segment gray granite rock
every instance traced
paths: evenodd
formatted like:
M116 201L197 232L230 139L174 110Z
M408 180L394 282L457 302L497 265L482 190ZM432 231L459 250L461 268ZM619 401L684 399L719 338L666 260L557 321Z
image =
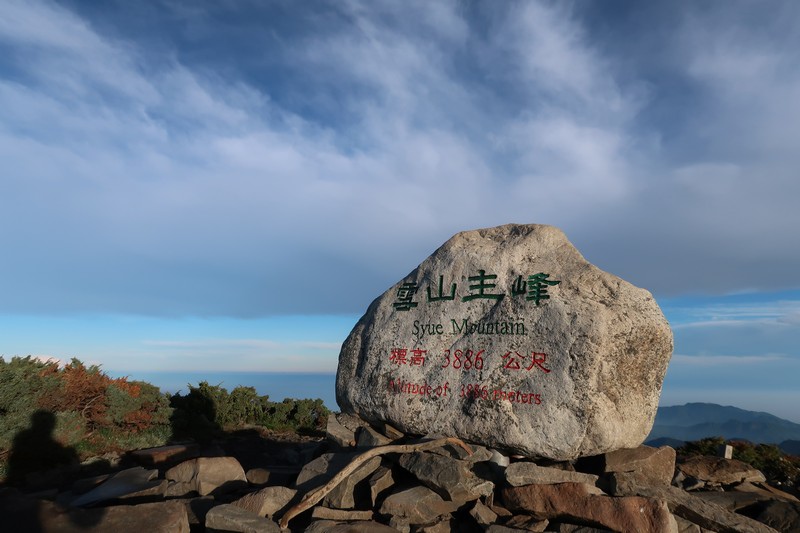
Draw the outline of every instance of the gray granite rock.
M174 501L84 509L79 508L68 511L52 502L5 493L0 495L0 530L6 532L77 533L99 533L132 531L154 533L189 533L190 527L186 509L183 503Z
M155 469L145 469L141 467L134 467L111 475L103 482L93 489L83 494L79 497L71 501L70 505L74 507L84 506L103 501L132 496L140 497L161 495L165 493L167 486L166 481L153 479L159 474Z
M710 456L695 456L687 459L677 465L677 469L688 478L692 477L705 482L725 485L744 482L764 482L766 479L762 472L741 461Z
M226 492L247 486L247 480L244 471L238 461L233 457L202 457L186 461L168 470L165 474L166 480L185 483L194 488L200 495L215 494Z
M381 493L394 485L392 470L385 467L379 467L370 477L368 481L372 506L376 505Z
M270 486L244 496L233 502L233 504L259 516L266 517L271 517L280 510L286 507L298 491L290 488L279 486Z
M381 457L374 457L362 464L354 471L337 485L323 500L324 505L338 509L353 509L356 505L356 486L375 472L381 465ZM369 504L369 502L362 502L362 504Z
M445 501L435 492L423 486L417 486L390 495L383 501L379 513L392 516L407 524L425 524L433 522L438 517L446 515L456 510L459 506L453 502Z
M356 442L355 434L359 428L367 425L365 422L354 416L343 413L332 413L327 419L326 435L329 440L342 447L350 447L355 446Z
M758 520L779 531L786 532L795 532L800 531L800 503L795 502L777 501L770 501L761 503L753 516Z
M418 452L401 455L399 461L400 465L415 476L418 480L448 500L461 504L468 501L472 501L492 493L494 489L494 483L477 477L469 470L465 462L449 457L432 453Z
M672 335L668 324L651 294L587 263L558 228L538 225L508 225L494 228L458 233L372 304L342 346L337 376L336 397L343 412L352 413L377 425L385 420L407 434L449 434L490 447L511 450L519 454L565 460L641 445L653 423L664 375L672 352Z
M224 504L212 508L206 515L205 527L207 532L267 533L280 533L281 529L276 523L268 519L259 516L234 505L228 504Z
M334 475L340 471L355 458L358 454L354 452L346 452L342 453L326 453L303 466L296 479L295 486L302 491L306 491L320 486L331 479Z
M369 448L373 447L384 446L392 443L392 439L389 438L370 427L366 426L361 428L357 431L356 442L356 447L365 447Z

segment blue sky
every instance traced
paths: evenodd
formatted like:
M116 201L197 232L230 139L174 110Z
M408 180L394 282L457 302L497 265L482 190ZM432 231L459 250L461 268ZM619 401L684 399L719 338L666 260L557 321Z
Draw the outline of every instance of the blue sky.
M335 371L338 347L367 304L457 231L512 222L556 224L594 264L654 293L675 329L676 347L662 397L665 405L704 400L768 411L800 422L800 209L800 132L800 5L793 1L753 2L293 2L219 1L65 2L4 0L0 10L0 354L81 358L120 373L144 370Z

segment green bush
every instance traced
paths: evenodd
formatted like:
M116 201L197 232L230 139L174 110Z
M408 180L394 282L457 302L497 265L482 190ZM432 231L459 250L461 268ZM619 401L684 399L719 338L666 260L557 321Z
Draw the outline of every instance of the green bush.
M74 446L85 439L87 432L86 421L80 413L75 411L61 411L56 413L56 423L53 438L64 446Z
M278 403L270 401L268 396L259 396L253 387L238 386L229 394L225 388L203 381L196 387L188 385L189 393L185 396L177 394L170 399L173 410L173 426L181 436L190 436L196 438L207 439L225 429L249 425L259 425L274 429L296 430L301 429L319 429L325 425L329 411L320 399L310 400L286 399Z
M29 426L31 417L39 407L39 398L43 395L50 394L58 385L58 378L53 374L53 370L57 371L58 367L56 363L46 363L29 357L15 357L7 362L0 356L0 449L9 449L13 441L14 436Z
M57 461L75 460L75 452L81 459L92 455L162 445L175 438L191 437L204 441L220 434L223 430L255 425L284 430L317 429L324 427L329 413L320 399L270 401L268 395L259 396L253 387L236 387L229 393L225 388L203 381L196 386L188 385L189 392L186 396L162 394L158 388L146 382L110 378L96 365L85 366L78 358L63 366L50 362L43 362L29 356L11 358L8 362L0 356L0 479L8 469L4 458L15 455L36 466L42 467L40 454L31 452L31 458L24 455L32 445L21 445L22 442L45 442L52 450L49 454Z
M324 427L330 412L325 406L321 399L305 399L301 400L291 399L286 399L279 403L273 403L262 424L268 427L278 429L303 429L316 430Z
M726 443L724 437L708 437L697 441L687 442L682 447L677 450L679 454L687 456L705 455L712 456L717 455L719 447Z

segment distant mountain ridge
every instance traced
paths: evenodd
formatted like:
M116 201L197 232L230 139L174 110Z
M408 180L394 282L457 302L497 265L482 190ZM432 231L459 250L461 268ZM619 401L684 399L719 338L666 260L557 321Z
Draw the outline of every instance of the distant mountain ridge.
M693 441L708 437L722 436L727 439L744 439L755 443L780 444L786 441L800 441L800 425L765 412L750 411L734 407L708 403L689 403L681 406L659 407L653 428L647 438L647 442L659 439L674 439L680 441ZM787 447L794 449L796 444L786 442Z

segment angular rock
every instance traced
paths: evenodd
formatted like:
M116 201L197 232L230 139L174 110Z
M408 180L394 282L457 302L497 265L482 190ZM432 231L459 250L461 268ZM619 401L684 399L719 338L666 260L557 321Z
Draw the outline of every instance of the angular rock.
M358 417L343 413L332 413L328 418L327 422L326 435L329 440L342 447L350 447L355 446L356 442L355 434L358 428L365 426L366 422L362 421Z
M750 515L757 520L781 532L795 532L800 531L800 503L794 502L772 501L761 503L754 509Z
M453 502L443 500L437 493L426 487L418 486L390 495L384 500L379 512L384 515L391 515L411 524L424 524L432 522L438 517L446 515L456 510L459 506Z
M216 502L213 496L208 495L206 496L198 497L180 500L183 503L188 515L189 523L192 530L204 528L205 518L208 512L214 507L221 503Z
M523 515L516 515L509 519L504 525L510 527L531 532L541 532L545 531L550 522L547 519L541 520L528 515Z
M458 522L452 518L445 519L435 523L435 524L423 526L415 530L415 533L451 533L463 529L463 527L459 527Z
M652 427L664 375L673 349L670 327L650 293L596 268L582 257L559 229L539 225L509 225L457 234L373 303L345 341L340 354L336 388L337 400L343 411L377 424L384 420L406 433L453 435L485 446L511 450L523 455L566 460L640 445Z
M334 509L322 506L313 507L312 514L312 518L342 521L368 521L373 519L373 513L371 510L367 511L356 511L350 510Z
M510 463L510 458L496 450L492 449L490 450L491 456L489 459L490 462L502 468L508 467Z
M196 484L193 482L183 482L169 481L165 493L165 497L184 497L196 492Z
M498 517L497 514L488 507L479 501L477 500L469 512L475 521L480 525L486 526L490 525L496 521Z
M707 530L702 530L698 525L691 522L679 516L675 516L676 522L678 526L678 533L700 533Z
M384 467L379 467L371 476L368 482L370 489L370 495L371 501L373 508L376 504L381 493L394 485L394 481L391 469Z
M202 457L186 461L168 470L165 474L167 480L186 483L193 487L201 496L209 494L216 494L241 488L247 484L245 473L238 461L232 457Z
M331 520L320 520L312 522L305 530L305 533L398 533L398 530L383 524L374 521L354 522L339 522Z
M788 493L775 488L765 483L755 483L745 482L734 486L731 490L739 492L748 492L758 494L765 500L776 499L789 502L800 502L798 498Z
M234 505L228 504L222 504L211 509L206 515L205 527L207 532L229 532L252 533L280 533L281 529L276 523L266 518L261 517Z
M390 516L388 525L401 533L411 533L412 526L411 525L407 518L398 516Z
M694 494L688 493L675 487L634 487L631 492L622 495L635 495L665 501L672 513L704 528L712 531L744 533L776 533L773 529L757 521L729 511L718 505L705 501Z
M552 531L556 531L559 533L614 533L613 531L603 528L597 528L589 526L585 526L576 524L562 523L557 525L557 527Z
M598 476L591 474L576 472L565 471L559 469L539 466L534 463L522 461L510 464L505 470L506 481L512 486L519 486L537 483L540 484L549 484L569 482L580 483L585 483L593 485L597 482Z
M198 457L200 453L199 447L195 444L177 444L133 451L129 455L142 466L162 466L171 463L175 463Z
M388 445L391 444L392 440L370 427L366 426L361 428L357 431L356 444L359 447L365 447L369 448Z
M640 485L670 485L675 473L676 451L667 445L658 448L642 445L636 448L615 450L595 457L580 460L579 464L584 470L594 473L611 473L616 474L615 479Z
M386 437L394 441L405 437L405 434L391 425L387 423L382 424L383 433Z
M131 531L159 533L189 533L189 524L186 509L181 502L165 502L151 503L129 506L124 505L90 509L76 509L67 513L51 503L39 501L35 514L28 514L24 508L17 508L20 514L3 512L3 531L39 531L43 533L98 533Z
M460 504L477 499L482 496L486 496L492 493L494 489L494 483L477 477L468 469L465 463L453 458L432 453L418 452L402 455L398 461L401 467L413 474L422 483L447 499Z
M353 472L339 483L323 500L323 504L327 506L339 509L353 509L356 505L356 486L375 472L381 465L381 457L374 457L361 465Z
M303 466L297 477L295 485L300 490L305 491L322 485L328 481L354 459L358 454L354 452L348 452L346 453L328 453L324 454Z
M687 477L692 477L707 483L716 483L724 485L745 482L763 482L767 480L760 471L741 461L710 456L695 456L687 459L677 465L677 469Z
M268 483L270 478L271 473L270 470L263 468L254 468L246 471L246 478L249 483L255 485L263 485Z
M715 491L711 492L705 491L700 491L693 494L698 498L710 503L716 504L730 511L735 512L763 500L763 497L755 493L731 491Z
M526 530L522 529L514 528L503 525L497 524L492 524L486 529L486 533L526 533Z
M271 486L246 495L239 499L233 502L233 504L247 511L259 516L266 517L270 517L283 508L293 499L297 491L290 488L279 486Z
M71 490L76 494L83 494L105 482L111 477L111 474L104 474L100 475L87 478L83 478L75 481L72 485Z
M510 487L502 490L502 500L509 509L527 512L540 519L569 519L601 525L615 531L642 531L677 532L677 524L664 502L647 498L633 496L617 498L597 494L598 489L590 485L579 483L563 483L554 485L530 485L519 487Z
M109 477L101 484L71 501L70 505L74 507L86 506L98 502L121 498L127 496L150 496L164 493L167 487L166 482L154 479L158 474L157 470L147 470L141 467L135 467L118 472Z

